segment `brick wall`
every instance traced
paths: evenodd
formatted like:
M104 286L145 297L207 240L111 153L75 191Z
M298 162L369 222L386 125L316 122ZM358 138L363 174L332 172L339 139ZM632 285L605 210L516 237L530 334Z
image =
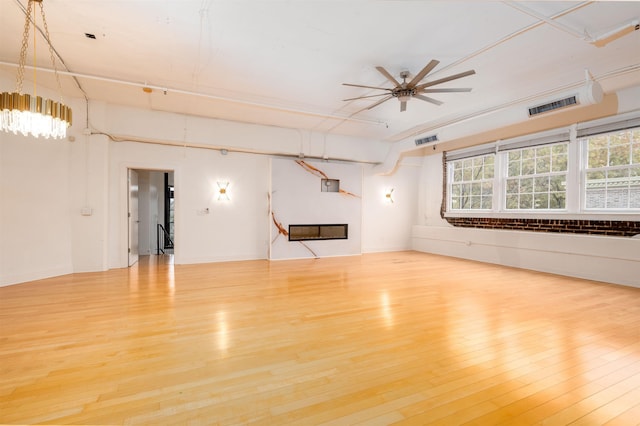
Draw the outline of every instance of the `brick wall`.
M515 230L542 232L565 233L574 233L600 235L630 237L640 233L640 222L628 221L573 220L555 219L519 219L491 218L451 218L449 217L444 219L453 226L464 227Z
M443 219L453 226L461 227L529 231L536 232L567 233L629 237L640 234L640 221L583 220L554 219L502 218L458 217L445 217L447 194L447 172L445 155L443 153L443 183L442 200L440 212Z

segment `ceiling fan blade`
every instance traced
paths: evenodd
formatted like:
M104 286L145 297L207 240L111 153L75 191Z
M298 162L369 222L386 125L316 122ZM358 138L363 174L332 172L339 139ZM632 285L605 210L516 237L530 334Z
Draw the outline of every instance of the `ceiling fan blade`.
M425 78L427 74L431 72L439 63L439 61L435 60L431 60L407 85L408 88L412 88L416 86L421 80Z
M361 99L376 97L383 96L388 96L388 94L386 93L382 93L380 94L370 95L357 97L345 99L342 100L345 101L349 101Z
M392 98L394 96L390 95L389 95L384 98L367 107L366 109L369 110Z
M437 100L423 95L415 94L417 95L413 95L413 97L424 101L432 103L436 105L441 105L444 103L442 102Z
M401 101L400 110L400 112L402 112L406 111L407 102L405 101Z
M353 113L353 115L357 114L363 111L372 109L377 106L386 101L392 98L392 95L387 95L386 97L369 106L363 108Z
M475 74L475 70L471 70L457 74L452 75L438 80L436 80L416 86L416 89L421 90L427 87L433 86L442 83L450 81L471 75Z
M395 87L399 87L401 86L399 82L398 82L387 70L380 66L376 66L376 69L382 74L391 82L393 83Z
M393 89L387 88L379 87L363 85L353 84L346 83L342 83L342 85L354 87L365 88L381 90L385 90L390 91Z
M433 89L427 89L417 90L418 92L423 93L445 93L464 92L469 92L473 90L470 88L435 88Z

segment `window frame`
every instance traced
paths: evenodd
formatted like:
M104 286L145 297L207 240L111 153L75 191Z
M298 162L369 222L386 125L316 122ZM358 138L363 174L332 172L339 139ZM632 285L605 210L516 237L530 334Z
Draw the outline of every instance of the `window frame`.
M504 196L502 202L499 206L501 211L508 212L563 212L568 211L567 203L568 193L569 163L568 159L569 155L569 142L558 142L554 143L538 145L529 147L522 147L515 149L507 150L500 153L503 167L503 181L499 182L500 190ZM534 157L530 159L537 164L537 149L550 148L553 152L553 147L562 145L566 146L567 166L566 170L556 171L552 171L552 162L549 163L549 171L538 173L535 165L534 172L530 174L522 174L522 169L520 175L509 176L510 165L511 163L510 154L516 152L522 152L525 150L534 150ZM535 208L535 193L541 194L543 192L534 192L535 178L545 177L549 177L549 181L553 176L562 176L565 178L564 203L564 208ZM508 181L514 179L518 179L518 181L529 179L533 180L531 196L532 196L532 208L508 208L507 205L509 193L508 191L509 187ZM551 191L549 187L546 193L549 195L559 191ZM519 199L523 192L518 191L517 194ZM523 163L522 155L519 163ZM552 152L549 159L553 159Z
M629 153L630 157L630 163L622 165L608 165L589 169L589 142L590 138L598 136L606 136L625 131L631 132L636 131L640 132L640 127L615 130L601 133L597 133L577 139L581 149L580 157L581 163L580 177L581 181L581 210L586 213L618 213L627 214L628 212L637 214L640 213L640 207L635 208L631 207L606 207L606 194L605 197L605 207L587 207L587 186L588 182L587 177L588 173L594 171L601 171L605 172L613 170L630 170L637 167L640 167L640 163L633 163L633 156L632 152ZM607 158L609 158L611 145L607 144ZM634 141L633 136L628 147L631 151Z
M447 166L447 210L462 212L472 211L475 212L492 212L495 205L495 179L496 175L495 164L495 153L486 153L484 154L471 156L453 160L451 160L451 164L462 163L462 172L464 176L464 162L469 160L473 162L473 160L481 158L483 159L482 169L483 175L483 179L476 179L464 180L457 182L455 180L455 166L451 167ZM452 205L453 203L453 185L463 185L467 184L472 185L476 183L481 185L480 203L482 207L483 198L482 189L482 185L488 182L491 182L491 200L492 208L462 208L454 209ZM485 171L484 167L486 166L485 157L493 157L493 178L484 178ZM474 197L473 193L471 192L468 197ZM472 169L476 166L472 165Z

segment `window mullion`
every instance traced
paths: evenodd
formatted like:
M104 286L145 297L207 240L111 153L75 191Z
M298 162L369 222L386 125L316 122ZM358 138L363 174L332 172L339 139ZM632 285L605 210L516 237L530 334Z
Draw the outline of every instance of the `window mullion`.
M575 132L571 132L571 136L568 145L568 150L567 178L566 193L567 201L566 208L568 213L578 213L582 210L581 206L582 200L582 187L581 180L582 182L583 159L581 153L580 145L575 136Z
M447 185L446 193L447 195L446 204L446 211L450 211L452 208L452 204L453 184L454 169L452 165L448 165L447 170L447 174L446 179L448 180L444 183Z
M502 212L504 209L504 202L506 190L506 171L508 168L506 164L507 160L507 152L497 152L495 158L494 181L493 179L494 190L492 203L493 203L493 212Z

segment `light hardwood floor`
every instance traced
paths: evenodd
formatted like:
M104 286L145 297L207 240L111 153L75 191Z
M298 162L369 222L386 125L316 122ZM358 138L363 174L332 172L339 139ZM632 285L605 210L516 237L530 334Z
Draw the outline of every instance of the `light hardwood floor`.
M0 288L0 400L0 424L252 424L275 425L361 424L522 425L632 425L640 423L640 289L605 284L420 253L404 252L296 261L251 261L176 266L162 262L163 257L146 258L133 268L97 273L76 274Z

